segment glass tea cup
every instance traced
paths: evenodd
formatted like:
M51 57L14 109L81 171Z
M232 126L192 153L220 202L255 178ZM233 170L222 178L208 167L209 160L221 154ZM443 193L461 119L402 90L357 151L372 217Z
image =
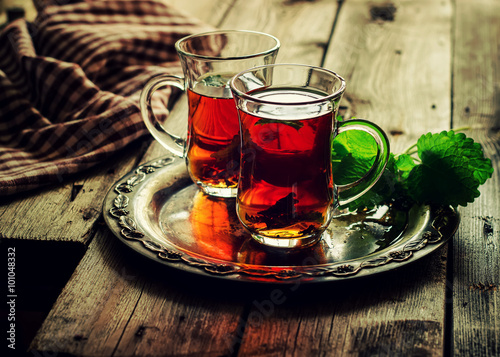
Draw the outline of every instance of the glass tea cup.
M239 178L240 144L238 116L229 86L229 81L236 73L252 67L274 63L280 46L279 40L273 36L263 33L248 31L231 30L210 32L188 36L176 42L175 47L181 62L184 77L164 74L151 78L146 84L142 91L140 100L141 114L146 125L153 137L172 153L185 159L188 171L193 181L207 194L220 197L235 197ZM167 127L164 103L159 104L153 101L153 94L159 89L172 86L187 92L188 104L188 114L186 139L173 133Z
M266 245L275 247L296 248L310 245L318 241L331 220L335 209L363 195L378 181L387 163L389 155L389 142L383 130L369 121L358 119L337 122L336 117L340 100L345 90L345 80L330 70L313 66L289 64L275 64L262 66L246 70L236 75L230 82L239 115L242 143L240 173L236 205L238 218L254 239ZM350 130L361 130L371 135L377 144L378 153L371 168L362 179L347 185L336 185L332 172L331 154L333 141L338 134Z

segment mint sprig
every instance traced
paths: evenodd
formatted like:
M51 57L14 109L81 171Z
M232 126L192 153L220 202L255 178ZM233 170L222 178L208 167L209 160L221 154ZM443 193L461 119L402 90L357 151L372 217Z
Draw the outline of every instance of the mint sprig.
M350 203L346 208L352 211L365 208L369 209L378 205L389 204L409 205L414 204L429 204L459 206L465 206L475 200L480 194L478 188L488 180L493 174L493 168L490 159L485 158L481 145L462 133L457 133L453 130L436 133L429 133L421 136L415 144L401 154L391 154L386 168L380 179L372 189L360 198ZM334 141L332 152L333 174L334 179L337 184L346 184L360 178L372 166L370 158L376 155L376 148L372 139L366 137L366 133L351 130L340 135ZM350 137L341 137L347 133Z
M292 127L297 130L301 129L304 125L303 122L290 120L286 120L270 119L260 118L255 124L255 125L276 124L288 125L288 126Z

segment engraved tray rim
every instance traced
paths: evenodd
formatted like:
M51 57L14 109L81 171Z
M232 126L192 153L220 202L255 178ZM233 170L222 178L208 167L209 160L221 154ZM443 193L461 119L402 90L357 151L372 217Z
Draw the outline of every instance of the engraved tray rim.
M113 234L129 248L158 263L200 275L238 281L258 283L285 283L339 281L373 275L398 268L428 255L441 247L455 234L460 222L459 213L452 207L438 207L422 206L418 207L426 214L419 214L420 220L415 222L418 226L416 233L411 237L399 240L394 244L383 250L357 258L334 263L310 265L280 266L255 265L233 261L225 261L180 249L174 245L166 246L156 242L143 232L134 215L133 202L156 176L161 176L166 188L170 187L175 190L191 182L186 172L184 160L169 156L165 156L138 166L122 177L111 186L103 202L103 216L106 224Z

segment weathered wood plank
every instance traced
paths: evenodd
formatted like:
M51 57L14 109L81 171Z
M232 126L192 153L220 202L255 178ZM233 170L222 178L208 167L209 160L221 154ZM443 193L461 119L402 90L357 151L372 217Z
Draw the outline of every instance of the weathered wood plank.
M342 104L349 106L352 115L365 118L381 125L391 137L391 148L393 152L401 152L408 143L414 143L421 134L449 129L451 112L450 95L451 91L450 68L451 43L450 39L452 8L450 1L398 1L394 2L351 0L344 3L324 67L332 69L344 77L348 84Z
M486 155L493 160L495 171L492 178L480 189L481 195L473 204L461 209L462 219L460 228L453 242L453 346L451 351L458 356L498 356L500 352L500 227L499 213L500 209L500 178L499 169L500 137L499 133L500 121L500 73L497 66L500 61L499 37L500 31L500 4L493 0L484 0L472 2L458 0L456 4L456 15L454 55L453 88L454 98L453 127L472 127L466 134L482 145Z
M65 182L60 185L3 199L0 208L0 235L3 239L20 240L38 240L60 242L74 242L86 244L91 236L94 224L100 214L104 195L112 184L137 164L134 155L141 146L137 145L124 151L117 156L118 160L110 160L111 164L107 163L81 175L79 179L73 182ZM97 174L99 179L94 178Z
M348 106L349 115L364 117L377 123L390 134L394 152L399 152L425 132L446 129L450 126L450 81L452 8L450 1L389 2L383 1L353 1L344 2L339 12L339 17L323 66L335 71L347 79L347 89L343 104ZM440 252L399 271L382 276L324 289L297 301L274 306L273 314L262 315L258 323L249 318L240 350L240 355L302 355L306 354L343 356L352 355L442 355L444 348L445 301L446 285L446 248ZM255 308L247 315L258 314L259 310Z
M278 55L277 62L288 63L302 63L320 65L324 50L328 43L337 8L337 2L329 0L306 1L267 0L255 0L251 1L236 1L229 16L225 18L220 27L224 29L238 29L255 30L269 33L279 38L281 42L281 47Z
M176 270L165 268L147 261L135 252L130 252L106 230L101 230L92 241L88 251L54 306L32 344L31 349L40 352L67 353L80 356L143 355L196 355L201 353L214 356L228 354L232 338L231 333L237 329L239 316L244 306L238 301L228 302L222 289L219 296L209 289L218 285L209 286L195 280L188 280ZM183 281L190 281L194 286L184 285Z
M103 233L97 235L88 250L94 254L86 254L83 260L73 275L71 282L63 291L58 300L57 310L52 310L33 343L33 348L42 351L59 352L70 351L77 355L87 355L87 349L98 348L102 355L111 355L129 318L126 314L133 311L141 292L135 285L143 283L136 279L129 265L123 258L114 262L111 257L115 251L119 249L116 242ZM93 336L94 331L101 335L105 334L105 338L96 342ZM72 286L77 284L77 289L73 291ZM86 341L90 341L92 346L88 347ZM108 325L103 324L107 319Z
M179 0L163 0L167 3L190 15L200 19L211 26L218 27L223 19L225 18L226 12L232 7L233 0L220 0L216 1L210 0L197 0L193 1Z
M17 351L27 348L37 330L73 271L84 254L88 243L96 230L95 224L101 212L102 198L113 182L136 165L137 150L143 152L145 148L139 143L126 149L103 165L80 175L74 182L67 180L51 187L11 197L0 197L0 236L3 256L7 256L6 249L11 248L16 249L16 292L18 296L16 301ZM36 16L36 10L31 0L8 1L26 9L26 19L31 22Z
M414 355L437 356L442 354L442 324L429 317L434 313L441 314L443 302L440 296L434 296L436 280L443 281L446 256L443 251L437 255L414 263L410 267L365 279L314 286L296 285L280 287L268 295L254 301L253 308L246 317L247 322L239 355L278 356L313 356L410 356ZM437 272L429 277L428 271Z

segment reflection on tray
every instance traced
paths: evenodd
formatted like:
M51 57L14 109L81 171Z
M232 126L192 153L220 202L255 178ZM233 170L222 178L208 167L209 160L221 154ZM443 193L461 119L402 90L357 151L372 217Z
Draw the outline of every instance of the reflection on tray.
M364 257L391 246L403 235L408 219L408 212L393 209L386 206L370 211L355 214L351 213L338 214L324 234L322 241L314 246L296 251L271 248L255 242L245 230L237 218L234 199L224 199L207 196L191 185L173 194L166 203L160 217L161 229L168 237L168 241L180 249L189 253L242 264L274 266L302 266L332 263Z

